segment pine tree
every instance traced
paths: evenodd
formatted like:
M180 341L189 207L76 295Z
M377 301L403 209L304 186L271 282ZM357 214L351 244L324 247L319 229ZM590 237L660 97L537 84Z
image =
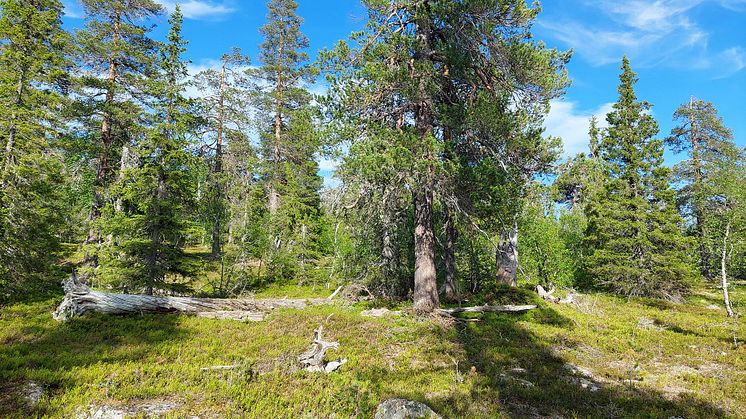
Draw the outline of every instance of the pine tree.
M139 168L127 169L114 191L122 196L123 208L118 212L109 204L105 220L106 231L114 236L112 242L106 246L102 260L103 276L124 285L144 286L147 294L153 294L154 288L165 288L167 274L175 274L187 277L193 273L190 259L182 249L190 226L187 208L192 207L195 194L194 160L187 149L189 132L193 130L194 112L192 103L184 96L187 65L180 57L185 51L186 41L181 37L182 15L178 6L168 21L171 25L167 42L161 49L158 70L148 82L147 91L152 99L152 120L143 139L136 146Z
M315 259L316 253L320 207L319 191L322 185L315 156L319 149L319 138L314 127L312 111L309 106L312 97L303 84L312 82L317 71L305 63L309 58L304 51L308 46L308 38L299 30L303 20L296 14L298 6L294 0L271 0L268 4L267 24L260 28L265 40L260 46L260 58L263 65L252 73L259 87L258 104L261 146L264 167L262 171L263 183L266 189L267 205L269 216L265 225L270 237L270 269L275 277L293 275L294 266L304 269L306 259Z
M88 70L88 75L82 77L78 94L80 98L77 108L86 131L84 135L89 138L95 173L92 188L92 198L89 219L89 231L87 239L83 275L93 274L92 269L98 266L97 247L101 242L99 219L108 200L108 188L115 179L117 171L116 160L121 159L120 166L127 166L128 151L138 130L143 98L145 94L144 78L152 72L157 43L147 36L148 28L143 25L143 19L160 14L163 8L153 0L82 0L87 18L85 29L77 32L77 40L81 50L79 60L81 68Z
M687 152L690 157L674 166L674 177L685 185L678 191L680 203L685 217L693 220L692 231L698 243L700 271L707 278L713 277L718 263L718 259L708 241L706 201L708 200L706 184L714 182L712 170L712 165L716 164L733 150L733 134L724 124L713 104L705 101L691 98L689 103L679 106L673 118L681 124L674 128L666 141L678 153Z
M586 241L592 251L587 260L587 269L597 284L621 295L675 298L686 290L693 277L688 253L691 243L683 235L681 229L682 221L676 210L674 199L675 194L669 184L670 170L663 165L663 141L653 138L658 132L658 125L649 112L651 105L637 99L634 86L638 79L630 67L628 58L624 57L620 74L619 98L612 112L607 115L608 128L599 146L599 154L604 163L606 171L603 188L593 196L587 208L588 224Z
M60 189L64 181L61 157L52 150L61 131L59 108L64 104L64 96L68 83L66 73L65 46L69 40L61 25L61 3L56 0L23 1L19 0L1 0L0 5L0 109L0 227L0 300L9 291L13 293L35 285L31 280L38 280L50 265L57 249L62 222Z
M220 70L208 69L195 76L196 85L200 88L203 115L209 131L203 138L203 142L207 143L213 154L209 164L208 189L204 197L205 207L210 229L213 258L221 258L223 238L229 211L227 200L227 192L228 186L238 173L224 174L226 142L233 140L233 151L240 149L238 143L248 144L244 134L249 123L249 118L247 110L249 94L245 71L250 62L249 58L236 48L231 53L222 55ZM233 156L244 161L247 156ZM244 154L251 149L250 145L248 150L241 150ZM243 180L248 180L243 176Z
M422 314L434 310L439 304L436 267L436 215L439 204L468 209L474 216L466 191L457 198L444 191L457 191L460 187L478 184L470 198L477 198L476 189L489 190L487 182L503 176L522 185L545 164L548 146L541 136L541 119L550 99L564 88L563 66L569 56L530 42L530 26L538 11L521 1L444 2L420 0L390 2L366 1L370 20L365 31L352 37L353 49L346 42L326 56L332 69L332 97L338 99L337 112L341 138L351 140L350 154L341 169L345 186L358 189L355 202L378 207L384 215L386 201L376 202L380 195L389 200L409 193L413 221L414 309ZM511 215L504 224L511 233L515 225ZM495 200L510 201L513 196L495 196ZM510 102L517 95L522 100Z

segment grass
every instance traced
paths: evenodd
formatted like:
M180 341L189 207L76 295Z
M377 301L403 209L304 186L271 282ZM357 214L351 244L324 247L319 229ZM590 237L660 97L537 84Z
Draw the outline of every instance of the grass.
M627 300L601 295L585 295L577 305L546 305L523 315L492 314L471 316L481 321L450 324L407 316L373 319L360 316L363 306L332 306L272 312L263 323L245 323L166 315L127 317L90 316L62 324L53 321L50 314L60 298L0 308L0 417L71 417L94 406L132 406L165 401L177 407L165 415L172 417L372 417L379 402L395 396L425 402L445 417L746 417L746 331L741 320L727 320L723 311L707 307L720 302L716 289L702 289L681 306L641 299ZM288 365L309 346L312 330L323 322L328 338L339 341L341 349L328 355L346 357L350 361L334 374L324 375L289 370ZM328 296L329 290L280 286L267 288L259 296ZM18 396L29 380L41 384L45 393L34 408ZM733 291L737 312L746 310L746 286ZM593 377L582 380L567 369L569 363L589 370ZM201 367L236 364L242 367L229 371L201 371ZM579 382L594 382L604 387L595 393L579 386ZM529 292L511 292L508 299L534 300ZM504 294L492 296L495 301L507 299Z

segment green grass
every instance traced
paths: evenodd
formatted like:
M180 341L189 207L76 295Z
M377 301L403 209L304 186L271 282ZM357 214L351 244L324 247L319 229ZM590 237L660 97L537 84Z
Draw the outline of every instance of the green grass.
M283 310L271 313L263 323L245 323L166 315L126 317L90 316L59 325L50 316L58 299L6 306L0 312L0 416L30 417L34 416L69 417L98 405L136 405L146 402L169 402L179 406L169 416L242 417L373 417L377 403L393 396L423 401L445 417L517 417L558 415L565 417L746 417L746 331L741 321L728 320L722 311L706 307L720 302L716 289L693 295L685 305L672 305L650 300L624 300L602 295L585 295L579 305L545 305L524 315L475 315L481 321L449 324L407 316L377 319L360 317L361 306L317 307L301 311ZM309 346L312 330L323 322L329 339L338 340L342 348L326 357L346 357L350 361L334 374L324 375L289 371L286 366ZM589 369L604 389L594 393L568 382L567 362ZM285 285L269 288L259 296L326 296L331 292L322 286L314 290ZM46 394L36 407L30 407L17 395L28 380L42 384ZM733 292L737 311L746 312L746 287ZM240 363L241 367L232 371L200 371L201 367ZM531 295L518 291L510 299L533 299Z

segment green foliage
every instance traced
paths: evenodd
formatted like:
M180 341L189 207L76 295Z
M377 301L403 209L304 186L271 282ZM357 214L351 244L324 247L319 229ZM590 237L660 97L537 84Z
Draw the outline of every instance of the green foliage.
M186 63L181 59L186 43L181 36L182 15L178 7L169 20L171 26L167 43L161 49L158 75L149 80L149 92L153 98L152 107L154 111L146 135L137 145L137 167L125 170L115 189L116 198L121 201L121 208L110 207L104 225L104 232L112 235L101 260L101 278L136 287L144 285L148 294L152 294L155 287L163 287L167 273L190 277L193 270L190 260L183 251L184 241L190 227L187 211L193 204L193 199L196 194L193 172L194 160L187 150L187 136L194 123L191 101L184 97L184 79L187 74Z
M66 182L64 166L60 154L52 150L62 129L60 112L68 82L64 52L69 39L61 27L61 4L54 0L32 2L5 0L0 2L0 109L0 228L0 300L49 285L45 277L50 276L50 268L59 250L59 239L63 217L63 189Z
M693 278L690 249L693 243L682 235L682 221L676 210L673 191L668 184L670 170L663 166L663 142L653 138L658 132L658 125L649 112L650 104L638 101L633 88L637 79L624 57L619 89L619 100L614 106L614 111L607 115L609 126L600 145L600 154L606 173L602 189L592 196L587 208L588 220L586 243L592 250L585 261L587 269L595 284L620 294L630 296L652 296L677 299L679 294L686 291Z
M550 189L542 188L532 194L532 204L527 205L523 212L519 225L519 246L521 259L519 277L527 283L547 285L551 284L568 287L574 285L580 266L580 260L573 255L571 246L580 243L573 243L571 233L563 230L567 225L568 212L562 210L558 219L553 203Z

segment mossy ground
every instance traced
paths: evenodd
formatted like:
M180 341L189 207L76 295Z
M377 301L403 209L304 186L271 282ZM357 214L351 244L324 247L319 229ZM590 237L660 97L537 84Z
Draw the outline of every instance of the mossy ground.
M726 319L724 311L711 306L720 304L716 288L700 290L684 304L676 305L641 299L625 300L598 294L585 295L577 305L550 305L540 302L541 308L525 314L493 314L469 316L480 321L448 323L408 316L375 319L359 316L364 305L316 307L304 310L278 310L258 324L170 315L147 315L132 317L89 316L60 325L50 317L59 298L10 305L0 309L0 417L69 417L89 410L91 406L130 406L150 402L167 402L177 406L167 417L372 417L378 403L394 396L425 402L445 417L746 417L746 331L741 320ZM288 371L285 366L308 347L314 327L324 323L327 338L339 341L341 350L327 354L350 360L337 372L327 375ZM329 295L326 289L296 289L287 285L260 291L259 296ZM577 385L566 363L588 369L602 389L594 392ZM29 380L42 385L45 394L34 408L19 395ZM737 311L746 312L746 287L740 285L733 293ZM512 292L491 296L495 300L532 300L530 292ZM201 367L236 364L242 367L229 371L202 371Z

